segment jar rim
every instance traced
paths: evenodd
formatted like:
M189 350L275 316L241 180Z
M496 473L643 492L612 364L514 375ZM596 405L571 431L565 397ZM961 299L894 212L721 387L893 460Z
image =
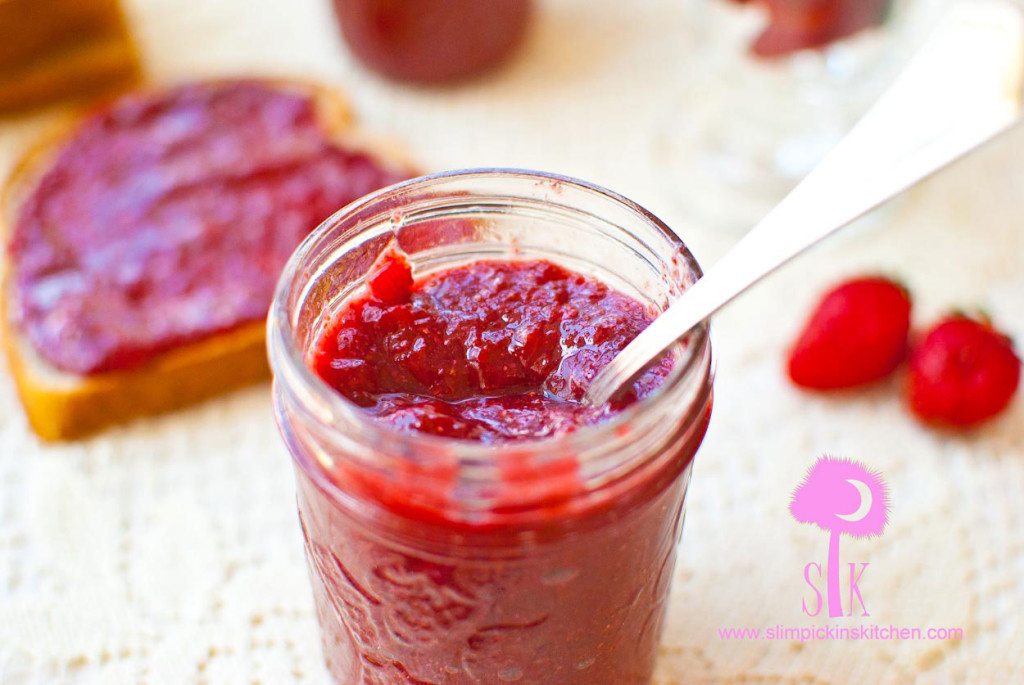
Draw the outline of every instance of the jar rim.
M595 184L559 174L524 169L495 167L453 170L414 178L375 191L340 209L325 220L305 238L289 259L277 285L268 319L268 347L276 384L282 382L297 395L307 414L327 425L342 423L357 426L374 440L393 441L402 445L402 452L413 454L440 450L457 456L460 462L471 465L492 462L495 454L504 451L531 451L541 454L552 451L582 455L596 445L621 441L622 430L643 414L662 407L671 394L669 390L685 381L695 381L709 388L713 375L709 332L706 323L693 330L686 345L677 342L677 348L687 350L667 378L654 392L600 423L580 427L568 433L544 438L493 443L485 443L422 433L401 431L380 421L330 386L308 366L305 351L300 348L293 334L300 306L291 311L291 303L297 285L306 287L309 275L303 266L317 254L320 238L346 218L411 188L455 180L494 177L514 178L568 186L597 195L627 210L670 241L683 269L696 281L703 274L695 258L677 234L651 212L626 197ZM680 414L686 414L683 424L688 426L699 420L704 403L696 396L690 406L678 408ZM314 467L317 476L323 476L322 468ZM309 473L309 464L300 464ZM701 378L693 377L703 370Z

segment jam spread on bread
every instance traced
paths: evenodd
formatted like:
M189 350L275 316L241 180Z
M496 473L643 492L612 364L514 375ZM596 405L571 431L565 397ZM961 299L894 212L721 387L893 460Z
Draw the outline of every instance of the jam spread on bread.
M24 336L45 360L61 371L85 374L132 368L169 349L264 319L281 268L301 240L332 212L363 195L405 177L369 154L334 143L317 112L316 96L301 89L257 81L221 81L127 95L87 117L54 153L23 199L14 218L11 245L14 317Z
M659 386L672 366L669 359L641 376L612 406L592 407L579 401L593 376L650 322L654 314L638 301L599 282L546 261L478 261L413 280L408 262L400 253L390 252L377 262L367 278L367 294L347 302L325 328L310 356L313 369L330 385L382 421L398 429L486 442L544 438L602 421Z

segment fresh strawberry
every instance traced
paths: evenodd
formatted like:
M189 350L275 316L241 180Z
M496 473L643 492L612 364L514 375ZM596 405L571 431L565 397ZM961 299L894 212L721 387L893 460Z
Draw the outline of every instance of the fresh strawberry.
M757 0L766 6L769 16L769 24L756 39L751 51L758 56L767 58L787 55L798 50L821 48L863 30L884 23L892 0ZM750 0L733 0L745 4Z
M987 319L978 320L956 313L941 321L928 331L912 351L907 389L907 400L912 411L925 422L957 427L969 427L997 415L1009 405L1020 382L1021 364L1008 337L995 329Z
M809 389L828 390L857 386L880 379L890 374L905 357L910 321L911 302L907 290L897 283L882 277L863 277L844 282L825 294L808 321L791 351L788 363L789 376L795 384Z

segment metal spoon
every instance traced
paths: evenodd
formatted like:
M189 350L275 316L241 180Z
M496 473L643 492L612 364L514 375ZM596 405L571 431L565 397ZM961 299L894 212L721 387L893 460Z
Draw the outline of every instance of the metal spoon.
M595 406L608 400L619 388L633 379L656 357L716 311L790 259L887 200L899 194L1009 128L1021 118L1024 75L1024 13L1007 0L965 0L951 9L919 52L885 94L830 153L788 196L614 358L593 380L584 399Z

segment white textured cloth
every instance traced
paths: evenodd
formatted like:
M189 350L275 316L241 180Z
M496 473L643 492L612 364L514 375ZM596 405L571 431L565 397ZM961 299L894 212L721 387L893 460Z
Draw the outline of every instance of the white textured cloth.
M875 389L825 399L794 391L781 373L785 348L818 292L845 274L879 270L900 275L916 295L915 320L920 326L954 305L983 305L1011 334L1024 338L1024 132L1019 130L927 184L878 222L805 256L717 317L714 335L719 369L714 420L696 464L681 555L657 677L657 683L1006 683L1024 680L1024 399L997 421L964 437L917 426L900 405L899 379ZM326 683L294 506L291 465L273 427L268 386L256 387L178 414L133 424L78 444L45 447L31 437L6 372L0 374L0 683ZM310 75L346 89L364 123L401 141L424 167L525 166L580 176L623 192L675 225L703 261L712 262L736 237L685 224L657 136L687 115L680 77L690 51L681 1L548 1L522 58L492 79L452 90L398 88L367 76L352 64L339 45L326 0L229 0L201 3L139 0L129 6L152 76L166 81L211 74L270 73ZM826 451L862 460L886 476L894 502L890 528L881 539L842 541L842 560L871 562L859 585L872 617L835 623L964 628L963 641L741 641L720 639L718 628L826 625L801 613L804 564L825 559L827 535L788 517L788 495L815 457ZM4 169L44 121L34 119L2 125L0 155Z

